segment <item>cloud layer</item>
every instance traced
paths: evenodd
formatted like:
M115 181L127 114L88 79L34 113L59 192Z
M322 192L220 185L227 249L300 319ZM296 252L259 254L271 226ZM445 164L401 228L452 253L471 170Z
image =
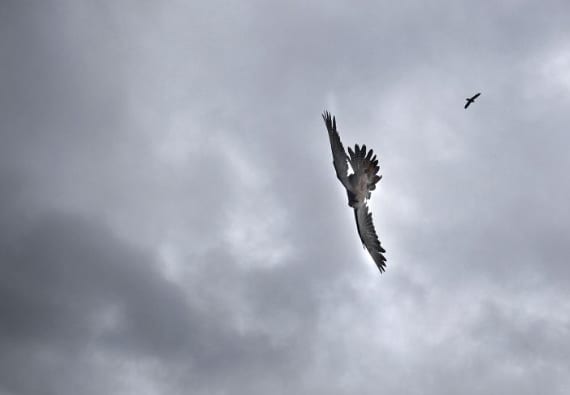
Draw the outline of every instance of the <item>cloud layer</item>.
M0 318L0 394L291 394L510 394L566 394L570 385L569 211L570 187L567 126L570 97L568 5L564 2L406 2L395 4L362 3L172 2L167 5L113 4L64 0L33 5L7 1L0 6ZM381 276L361 247L344 192L335 177L321 113L325 107L335 113L344 145L365 144L379 154L383 178L371 201L375 224L388 256L387 272ZM465 112L464 99L480 90L483 95Z

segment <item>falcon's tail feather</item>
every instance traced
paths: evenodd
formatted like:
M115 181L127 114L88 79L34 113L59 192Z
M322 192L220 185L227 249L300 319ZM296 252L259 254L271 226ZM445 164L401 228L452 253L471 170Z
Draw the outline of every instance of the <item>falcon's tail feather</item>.
M367 151L365 144L361 147L356 143L354 151L349 146L348 149L350 159L349 160L352 168L355 174L367 174L369 181L368 186L369 190L374 190L378 181L383 177L377 174L379 170L378 160L372 149Z

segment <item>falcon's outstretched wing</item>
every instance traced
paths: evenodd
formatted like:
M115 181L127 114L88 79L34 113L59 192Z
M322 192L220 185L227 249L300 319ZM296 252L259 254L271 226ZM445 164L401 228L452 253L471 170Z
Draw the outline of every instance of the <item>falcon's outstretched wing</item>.
M356 222L359 235L363 245L367 249L381 273L385 271L386 263L386 259L383 254L386 250L382 247L375 230L372 219L372 215L368 210L367 204L364 204L354 209Z
M471 100L475 100L477 98L482 94L480 92L476 94L472 97L471 96Z
M326 110L322 115L324 121L328 131L331 147L334 165L337 177L346 188L349 189L348 176L348 169L347 156L336 127L336 120L334 116L331 119L331 114Z

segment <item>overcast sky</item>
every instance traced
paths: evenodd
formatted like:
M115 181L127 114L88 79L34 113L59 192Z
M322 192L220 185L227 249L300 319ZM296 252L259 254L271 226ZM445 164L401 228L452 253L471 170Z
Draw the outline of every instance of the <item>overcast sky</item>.
M309 394L434 394L568 394L570 390L570 25L568 1L281 1L242 0L236 1L105 2L72 0L25 2L4 0L0 5L0 395ZM361 246L344 190L335 177L327 134L320 113L326 108L334 114L345 146L364 143L378 154L383 177L370 202L375 225L389 260L382 276ZM466 96L483 93L467 111L463 109Z

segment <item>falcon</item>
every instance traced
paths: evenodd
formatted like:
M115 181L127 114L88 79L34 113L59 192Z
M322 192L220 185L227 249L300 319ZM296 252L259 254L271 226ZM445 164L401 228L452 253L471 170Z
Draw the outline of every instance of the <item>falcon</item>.
M478 93L476 94L470 98L466 98L467 103L465 104L464 109L466 109L468 108L470 104L472 104L475 100L477 98L482 94L480 93Z
M367 205L367 200L371 198L371 193L382 176L377 174L379 170L378 161L371 148L367 151L366 145L355 145L354 151L348 146L348 156L341 142L336 126L336 119L326 110L322 115L328 132L333 158L333 163L337 177L347 191L348 199L348 205L353 208L358 232L360 238L364 248L368 251L381 273L385 271L386 264L385 251L379 240L372 221L372 215ZM349 175L349 163L353 173Z

